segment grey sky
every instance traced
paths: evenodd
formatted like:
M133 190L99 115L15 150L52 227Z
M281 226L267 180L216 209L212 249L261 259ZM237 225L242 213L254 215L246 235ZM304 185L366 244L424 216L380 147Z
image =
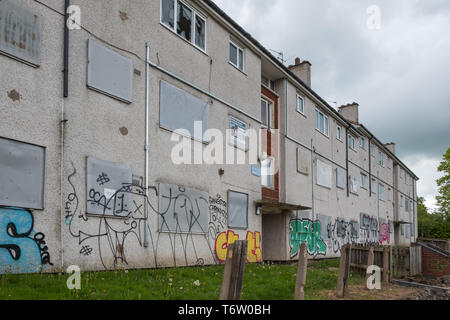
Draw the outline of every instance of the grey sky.
M312 88L332 105L335 100L338 106L355 101L360 104L360 121L383 142L396 142L397 154L419 177L418 194L426 198L428 206L433 206L437 190L435 180L439 177L436 168L450 143L450 0L350 0L346 1L328 0L317 1L313 0L214 0L220 7L267 48L284 52L289 59L286 64L291 64L296 56L312 62ZM368 15L367 8L376 4L381 10L381 27L378 31L367 28Z

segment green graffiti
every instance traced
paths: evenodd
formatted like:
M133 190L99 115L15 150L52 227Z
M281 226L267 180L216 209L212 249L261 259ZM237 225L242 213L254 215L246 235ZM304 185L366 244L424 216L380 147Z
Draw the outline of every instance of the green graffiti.
M321 225L319 220L313 221L306 219L298 220L300 219L293 219L290 223L290 245L291 249L290 252L291 258L298 254L299 248L301 243L306 243L308 252L311 255L315 255L319 254L324 255L326 254L326 245L321 237Z
M439 259L436 259L432 265L431 263L431 267L433 270L441 272L449 266L448 261Z

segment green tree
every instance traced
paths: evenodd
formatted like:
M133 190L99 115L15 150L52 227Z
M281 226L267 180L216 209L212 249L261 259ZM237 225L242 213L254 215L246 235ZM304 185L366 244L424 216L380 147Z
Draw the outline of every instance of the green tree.
M449 221L450 213L450 149L449 147L443 157L443 160L438 167L438 171L444 174L441 178L437 180L437 184L439 188L438 190L439 194L436 197L437 204L438 206L437 213L443 217L444 221Z

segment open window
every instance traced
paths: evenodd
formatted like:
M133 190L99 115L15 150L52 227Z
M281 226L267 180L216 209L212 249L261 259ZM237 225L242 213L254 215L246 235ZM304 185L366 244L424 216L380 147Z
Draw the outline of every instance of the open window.
M163 24L183 38L191 43L203 51L206 51L206 19L193 9L183 2L179 0L161 0L161 23Z

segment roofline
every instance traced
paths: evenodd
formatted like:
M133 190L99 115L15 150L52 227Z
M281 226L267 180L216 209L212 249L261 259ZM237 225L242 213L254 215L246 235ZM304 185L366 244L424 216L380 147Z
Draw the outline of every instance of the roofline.
M359 131L335 109L328 104L323 98L308 86L298 77L292 72L281 62L274 56L270 52L235 21L211 0L200 0L203 2L210 8L220 16L234 28L244 37L266 56L287 75L293 80L300 84L302 88L311 94L318 100L330 111L336 115L339 120L346 124L347 128L357 133ZM361 124L359 125L376 141L381 145L387 154L388 154L405 168L416 180L420 180L409 168L379 140L366 128Z

